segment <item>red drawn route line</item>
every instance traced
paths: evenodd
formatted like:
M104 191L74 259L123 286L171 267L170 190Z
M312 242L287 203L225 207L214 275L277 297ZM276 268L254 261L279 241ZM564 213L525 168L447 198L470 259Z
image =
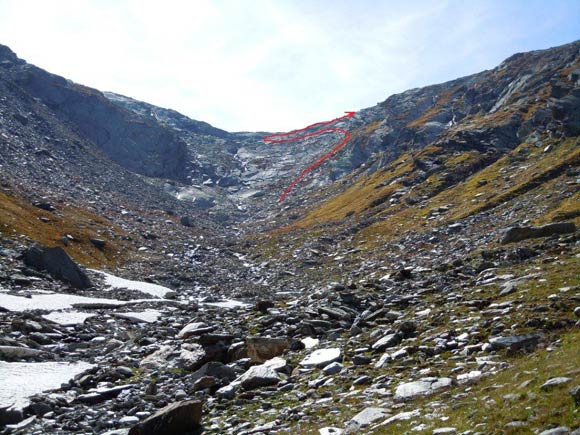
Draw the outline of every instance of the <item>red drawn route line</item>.
M294 179L288 187L279 198L279 202L282 202L294 187L298 183L310 172L335 155L350 140L351 136L349 132L341 128L335 127L324 128L307 134L300 134L315 127L323 126L332 124L341 120L353 117L356 112L344 112L347 114L329 121L319 122L315 123L303 128L284 133L278 133L266 136L262 139L266 143L283 143L294 142L306 139L312 137L328 133L342 133L344 137L331 151L317 160L302 171L298 177Z

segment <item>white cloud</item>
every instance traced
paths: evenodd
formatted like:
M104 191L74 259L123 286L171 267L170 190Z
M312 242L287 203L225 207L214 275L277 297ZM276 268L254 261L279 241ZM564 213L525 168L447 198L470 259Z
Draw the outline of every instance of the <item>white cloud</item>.
M424 1L402 2L371 0L352 1L280 0L169 0L165 2L146 0L0 0L0 42L8 45L23 58L50 71L99 89L117 92L155 104L176 109L193 118L203 120L229 130L285 130L372 105L394 93L490 68L514 52L564 43L577 26L572 18L580 12L580 3L572 1L536 2L502 2Z

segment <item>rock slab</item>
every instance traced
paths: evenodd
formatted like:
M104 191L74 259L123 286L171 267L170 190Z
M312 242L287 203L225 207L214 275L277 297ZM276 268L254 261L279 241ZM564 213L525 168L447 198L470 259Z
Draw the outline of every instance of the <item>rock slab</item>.
M412 399L418 396L427 395L443 388L450 387L453 382L451 378L424 378L420 380L401 384L396 389L394 397L395 401L404 401Z
M130 429L129 435L156 435L160 434L169 435L174 435L183 434L191 432L200 426L202 415L202 402L191 400L171 404L163 408L137 425Z

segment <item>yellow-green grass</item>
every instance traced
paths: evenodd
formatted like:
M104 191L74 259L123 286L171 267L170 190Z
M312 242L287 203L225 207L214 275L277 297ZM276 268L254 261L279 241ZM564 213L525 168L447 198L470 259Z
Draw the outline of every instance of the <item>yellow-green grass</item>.
M33 206L25 200L6 193L0 192L0 231L6 238L18 238L23 236L47 246L62 246L73 259L88 267L118 266L126 256L129 246L119 238L125 232L106 219L87 210L67 205L60 207L57 213L52 213ZM99 249L90 242L91 238L103 239L106 243L104 249ZM66 245L60 240L67 235L73 236L73 240Z

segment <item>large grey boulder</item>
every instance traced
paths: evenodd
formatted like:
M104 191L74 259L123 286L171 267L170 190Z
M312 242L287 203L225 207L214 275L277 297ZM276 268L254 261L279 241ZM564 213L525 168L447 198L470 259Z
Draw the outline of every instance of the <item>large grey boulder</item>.
M417 381L410 382L399 384L396 389L395 392L394 400L399 402L409 400L419 396L428 395L433 393L438 390L452 386L453 380L450 378L424 378Z
M559 222L536 227L532 226L516 226L505 229L502 233L501 244L511 243L533 238L538 238L570 233L576 232L576 225L572 222Z
M361 429L379 420L391 416L386 408L368 407L363 410L354 416L349 422L344 430L343 435L348 435L364 433L361 430Z
M66 282L76 288L82 289L91 287L92 283L88 277L61 247L52 247L33 246L25 251L24 256L24 263L28 266L38 270L46 270L52 277Z
M533 350L543 338L543 334L536 333L534 334L527 334L508 336L501 336L490 338L489 342L494 350L507 349L513 351L522 349Z
M192 432L200 426L202 415L202 403L199 401L190 400L171 404L163 408L129 430L129 435L157 435L161 434L168 435L178 435Z
M379 352L384 351L385 349L393 347L401 343L402 337L400 333L391 333L393 334L388 334L380 339L372 345L372 350Z
M213 359L212 357L213 355L208 354L203 346L194 343L190 345L186 348L182 347L181 351L177 359L177 363L179 367L189 371L193 371L198 369L202 367L205 363Z
M280 375L275 370L275 369L266 365L259 365L251 367L242 375L233 382L240 385L245 389L249 390L261 387L277 385L282 379Z
M166 345L161 347L141 360L139 364L140 368L148 370L160 370L169 365L168 360L171 355L176 352L176 349L171 346Z
M0 360L9 360L29 358L37 357L43 355L44 352L40 350L17 346L0 346Z

